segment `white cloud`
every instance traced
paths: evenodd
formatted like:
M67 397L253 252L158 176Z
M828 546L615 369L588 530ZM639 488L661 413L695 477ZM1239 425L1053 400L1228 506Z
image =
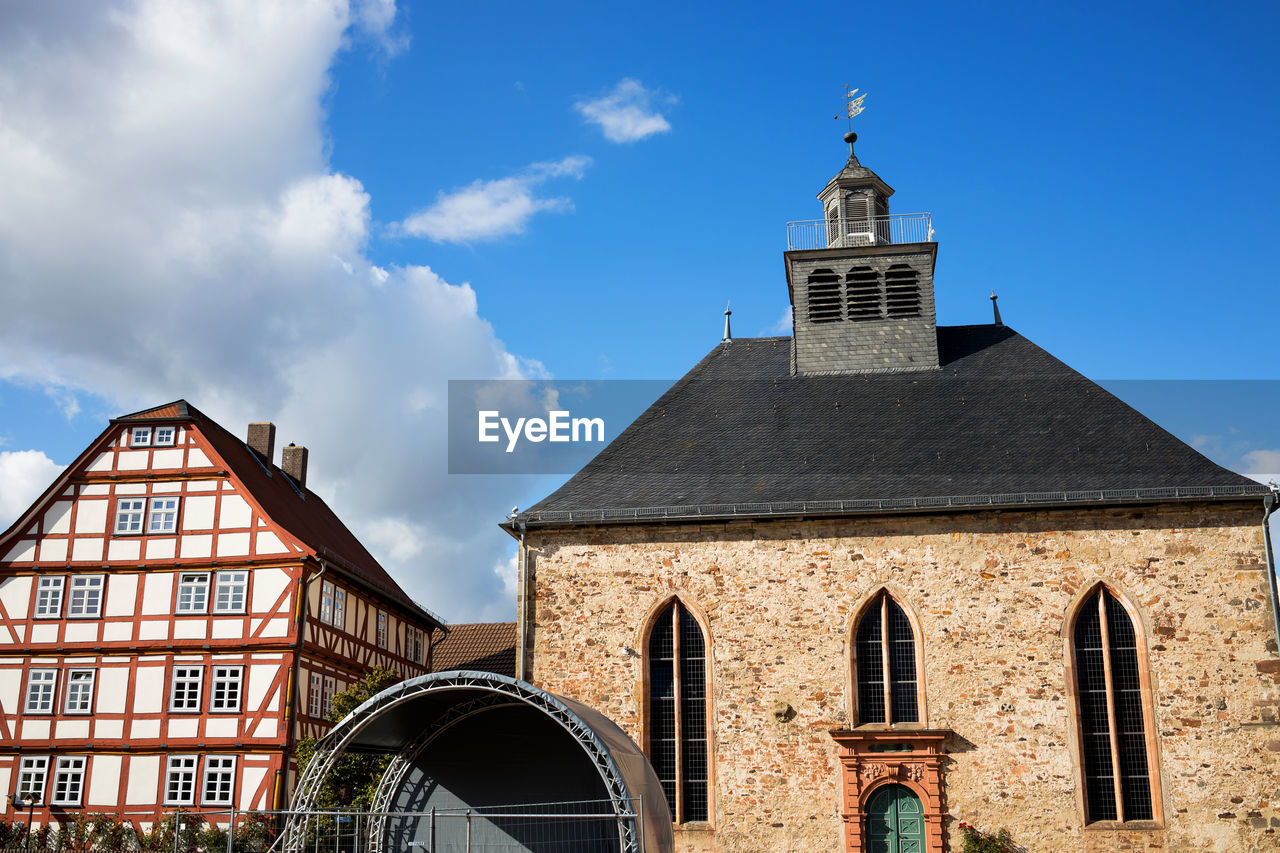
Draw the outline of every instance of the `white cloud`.
M65 467L56 463L39 450L0 451L0 531L8 528L51 483Z
M1245 469L1253 471L1280 471L1280 449L1256 449L1246 453L1242 456Z
M508 558L501 561L494 566L494 573L502 582L504 591L509 598L514 601L517 593L519 580L518 549L513 549Z
M771 334L778 335L788 335L792 333L793 329L793 314L792 309L789 305L783 312L770 330Z
M448 377L512 377L545 373L538 363L509 352L478 311L472 286L446 282L426 266L373 265L367 256L371 200L358 179L329 169L322 104L331 65L355 29L387 33L394 25L392 3L334 0L302 4L254 0L87 3L68 18L55 3L6 4L0 35L0 267L5 268L5 310L0 313L0 378L42 385L72 413L77 399L92 393L119 413L184 397L239 435L249 420L274 420L282 440L311 447L310 482L416 600L449 619L511 618L514 606L491 567L507 557L510 540L494 526L518 497L498 478L448 478L443 404ZM1 506L13 515L54 478L57 468L37 450L5 454L0 479ZM534 165L516 181L528 188L555 177L580 175L584 160Z
M492 240L524 232L528 220L539 212L567 212L573 209L572 200L562 197L538 198L535 189L549 179L564 177L580 179L591 161L585 156L571 156L557 162L533 164L518 175L490 181L477 180L468 186L439 194L432 207L414 213L393 227L393 231L443 242L459 243Z
M577 102L574 108L589 122L598 125L608 140L619 143L634 142L655 134L667 132L672 128L666 118L655 108L655 104L674 104L675 98L644 87L640 81L632 78L623 78L610 93L597 99Z

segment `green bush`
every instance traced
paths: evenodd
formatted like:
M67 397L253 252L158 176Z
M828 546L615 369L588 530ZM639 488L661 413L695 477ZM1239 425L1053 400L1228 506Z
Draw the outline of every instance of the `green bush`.
M1001 829L994 835L982 831L965 822L960 822L959 827L963 841L962 853L1016 853L1010 833L1007 829Z

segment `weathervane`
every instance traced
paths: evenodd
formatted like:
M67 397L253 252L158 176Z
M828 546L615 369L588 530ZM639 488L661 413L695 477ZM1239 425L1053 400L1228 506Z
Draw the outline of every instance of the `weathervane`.
M845 87L846 91L847 113L849 129L852 132L852 119L864 111L863 102L867 96L867 92L860 95L857 94L859 90L855 88L851 89L847 84Z

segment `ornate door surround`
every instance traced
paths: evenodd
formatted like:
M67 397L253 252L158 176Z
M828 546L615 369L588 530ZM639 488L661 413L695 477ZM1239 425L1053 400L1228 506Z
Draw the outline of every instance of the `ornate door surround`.
M925 827L925 852L944 853L946 809L943 770L943 742L952 733L948 730L923 730L895 731L883 729L867 730L832 730L831 735L839 746L842 772L842 815L845 825L845 850L849 853L863 853L867 849L865 835L868 799L876 790L888 784L900 784L911 790L921 800Z

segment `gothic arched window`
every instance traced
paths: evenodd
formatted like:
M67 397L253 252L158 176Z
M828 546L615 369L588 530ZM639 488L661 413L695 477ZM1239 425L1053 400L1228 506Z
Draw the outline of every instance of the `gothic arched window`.
M859 724L882 723L915 723L920 721L919 685L917 672L916 639L910 621L900 605L886 592L881 592L862 614L855 635L857 718Z
M1084 779L1085 823L1101 821L1149 821L1156 818L1152 794L1154 773L1147 738L1152 723L1144 695L1138 636L1127 609L1108 588L1101 585L1079 605L1071 633L1082 771Z
M648 688L648 755L666 796L675 824L709 820L706 664L706 642L700 625L679 599L674 599L655 617L647 640Z

